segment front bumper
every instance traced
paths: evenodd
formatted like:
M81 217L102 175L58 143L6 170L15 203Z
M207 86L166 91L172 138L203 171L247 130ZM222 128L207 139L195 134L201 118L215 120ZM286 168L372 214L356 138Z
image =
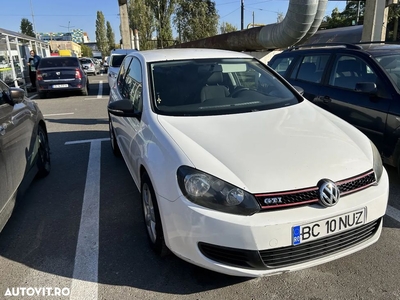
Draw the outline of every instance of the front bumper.
M358 251L372 244L378 240L382 229L382 217L385 213L387 205L389 188L388 174L384 170L379 184L341 198L336 206L329 208L324 208L318 204L301 206L278 210L261 212L252 216L241 216L223 213L195 205L183 197L173 202L167 201L159 195L159 203L164 231L165 241L170 250L179 257L189 262L208 269L229 275L255 277L278 274L302 269L331 261ZM365 222L362 226L310 242L303 243L297 246L292 246L292 227L327 219L345 214L362 208L366 208ZM344 243L339 247L334 247L333 251L322 251L312 254L306 254L314 247L319 248L324 243L324 239L330 239L331 244ZM278 257L301 252L300 259L286 260ZM355 239L352 237L360 237L362 232L369 232L362 238Z

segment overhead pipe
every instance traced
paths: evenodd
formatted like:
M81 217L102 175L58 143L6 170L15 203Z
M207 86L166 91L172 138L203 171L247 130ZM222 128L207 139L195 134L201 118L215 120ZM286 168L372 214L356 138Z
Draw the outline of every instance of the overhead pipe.
M317 11L316 15L310 29L304 37L297 43L300 44L301 44L305 42L312 36L316 33L321 25L322 22L325 15L326 8L328 1L329 0L319 0Z
M209 48L242 51L270 50L280 48L285 48L293 45L301 41L307 36L307 38L314 34L320 25L323 17L328 0L290 0L288 10L284 20L280 23L267 25L260 27L256 27L244 30L226 33L198 40L180 44L173 46L176 48Z

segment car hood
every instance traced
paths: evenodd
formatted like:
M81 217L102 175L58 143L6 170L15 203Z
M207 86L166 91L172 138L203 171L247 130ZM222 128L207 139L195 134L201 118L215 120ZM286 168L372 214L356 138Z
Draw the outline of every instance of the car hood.
M337 181L352 177L372 169L372 155L367 138L353 127L329 113L324 113L306 100L301 103L288 107L264 111L228 115L192 117L182 117L158 116L159 123L177 144L192 163L193 167L208 173L253 193L258 193L289 190L315 186L320 179L325 178Z

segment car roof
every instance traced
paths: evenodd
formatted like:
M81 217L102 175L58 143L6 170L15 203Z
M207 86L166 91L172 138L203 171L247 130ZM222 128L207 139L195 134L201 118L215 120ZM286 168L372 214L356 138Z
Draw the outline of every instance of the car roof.
M239 52L234 51L214 49L198 48L175 48L173 49L163 49L151 50L139 51L131 54L137 56L141 56L146 62L165 61L173 60L196 59L219 58L254 58L247 54Z
M388 55L400 51L400 44L392 44L385 42L363 42L351 44L349 43L344 43L336 42L334 43L323 43L305 44L297 46L292 47L283 51L282 53L301 52L306 52L331 51L337 49L345 49L365 52L373 56Z
M135 49L115 49L111 51L110 56L113 55L126 55L134 51L138 51Z

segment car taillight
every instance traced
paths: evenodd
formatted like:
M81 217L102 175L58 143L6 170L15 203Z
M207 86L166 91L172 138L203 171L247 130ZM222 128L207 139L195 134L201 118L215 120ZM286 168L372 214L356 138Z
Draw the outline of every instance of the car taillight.
M92 62L90 66L93 67L93 63Z
M82 79L82 74L80 70L78 69L76 69L75 76L76 79Z
M37 70L36 75L38 81L42 81L43 79L41 72L42 71L38 71Z

